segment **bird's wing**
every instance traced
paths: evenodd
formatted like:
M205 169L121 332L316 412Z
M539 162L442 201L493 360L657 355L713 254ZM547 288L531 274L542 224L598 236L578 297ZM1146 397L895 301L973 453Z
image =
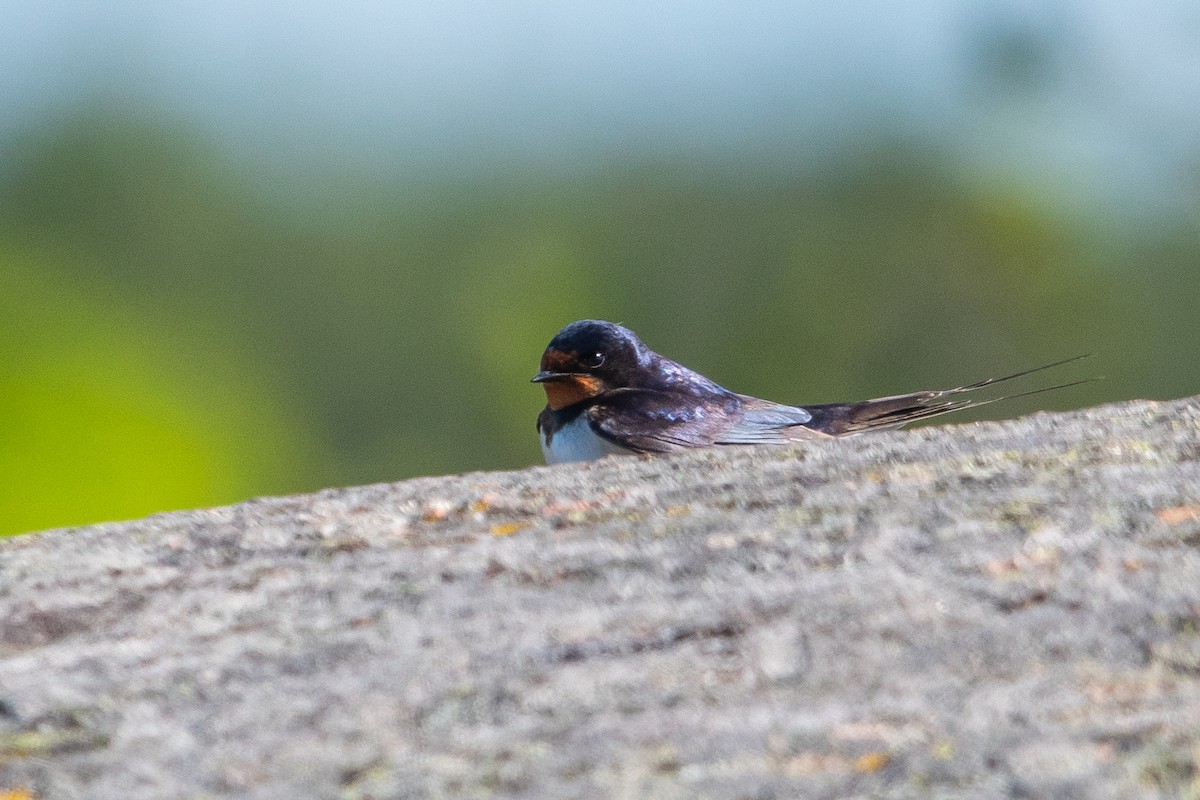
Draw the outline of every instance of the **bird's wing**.
M702 396L654 390L625 388L610 392L586 411L590 426L595 433L621 446L643 452L666 452L713 445L721 432L737 419L740 412L740 403L734 395L711 394Z
M784 444L794 441L827 438L828 434L810 426L814 416L805 408L784 405L746 395L737 395L742 404L742 412L716 439L716 444Z
M591 406L587 412L589 423L597 434L622 446L644 452L667 452L691 448L730 444L782 444L799 439L827 438L827 434L803 426L813 418L805 409L773 403L756 398L726 392L707 394L701 397L690 394L637 389L621 389L607 394L603 401Z

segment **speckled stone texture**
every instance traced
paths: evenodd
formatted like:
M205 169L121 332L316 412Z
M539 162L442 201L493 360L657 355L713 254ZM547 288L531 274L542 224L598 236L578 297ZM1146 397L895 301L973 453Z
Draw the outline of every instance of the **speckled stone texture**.
M412 480L22 537L0 542L0 790L23 788L37 798L656 798L1200 798L1200 398L1164 403L1137 402L1006 422L931 428L786 448L729 448L665 458L608 459L595 464Z

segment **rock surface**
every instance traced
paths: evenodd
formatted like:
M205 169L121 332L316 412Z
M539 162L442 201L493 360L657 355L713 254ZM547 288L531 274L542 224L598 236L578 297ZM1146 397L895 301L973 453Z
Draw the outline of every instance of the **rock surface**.
M0 542L0 788L39 798L747 798L1200 798L1200 398L1164 403L1138 402L1004 422L921 429L790 448L729 448L665 458L609 459L596 464L412 480L26 536Z

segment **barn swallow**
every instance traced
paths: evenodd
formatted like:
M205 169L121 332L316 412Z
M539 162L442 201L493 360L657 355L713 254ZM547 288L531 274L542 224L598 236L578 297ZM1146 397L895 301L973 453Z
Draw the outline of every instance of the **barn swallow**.
M824 439L892 428L1005 398L965 399L959 395L1083 358L1079 356L999 378L992 378L951 389L924 391L857 402L796 406L786 405L730 391L704 376L650 350L633 331L608 321L582 320L567 325L548 344L532 382L542 383L548 400L536 422L547 464L592 460L611 454L661 453L716 445L775 444ZM1077 381L1007 396L1016 397L1087 382Z

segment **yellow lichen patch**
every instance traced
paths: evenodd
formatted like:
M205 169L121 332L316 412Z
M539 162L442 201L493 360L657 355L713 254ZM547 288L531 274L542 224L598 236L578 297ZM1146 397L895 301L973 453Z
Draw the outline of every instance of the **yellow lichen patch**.
M22 787L17 787L10 789L0 789L0 800L36 800L35 795L30 791Z
M1038 544L1027 548L1022 555L1027 562L1033 566L1052 564L1056 563L1060 559L1061 551L1056 547ZM1014 558L1014 562L1020 565L1021 561L1021 557L1019 556Z
M944 761L952 759L954 755L955 751L954 743L949 740L943 740L935 742L931 748L931 753L935 759Z
M866 774L878 772L887 766L891 762L892 757L889 753L881 751L876 751L862 756L855 760L854 765L855 771Z
M491 511L494 505L500 498L496 493L488 491L469 503L467 507L468 511L474 514L479 515L485 514Z
M512 535L523 529L529 527L528 523L520 522L513 522L495 525L490 528L490 533L492 536L501 537Z

